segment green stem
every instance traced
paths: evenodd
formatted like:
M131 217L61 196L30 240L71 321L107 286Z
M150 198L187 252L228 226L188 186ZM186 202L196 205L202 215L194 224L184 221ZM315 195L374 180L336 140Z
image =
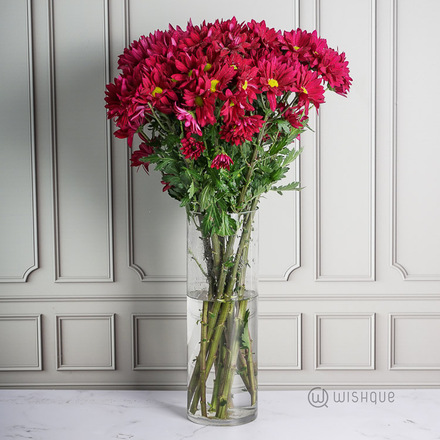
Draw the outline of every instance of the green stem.
M226 292L226 296L231 296L235 285L239 292L242 292L244 289L243 285L245 277L246 269L248 262L246 249L248 249L252 228L256 208L260 198L256 198L252 205L251 210L243 221L244 223L240 240L239 246L236 253L234 262ZM239 285L237 282L237 273L241 265L242 269L239 279Z
M221 246L218 235L217 234L213 234L211 238L212 245L213 261L213 277L217 280L219 279L221 264Z
M251 384L249 380L249 369L247 364L247 360L245 356L242 351L242 350L239 351L238 364L238 371L248 392L249 392L251 396L255 394L252 388Z
M203 306L201 326L201 339L200 362L200 381L201 399L200 397L201 405L201 410L202 416L207 416L206 399L206 380L207 376L206 363L207 337L207 329L208 311L209 301L203 301Z
M225 341L225 337L223 333L219 346L217 358L215 360L215 375L214 384L211 403L211 410L216 412L218 405L218 395L220 387L220 382L223 372L225 361L226 352Z
M230 310L230 308L233 304L229 301L222 303L220 313L209 348L209 354L206 361L206 371L209 372L213 365L218 349L221 337L225 327L225 323ZM190 410L193 414L196 411L201 392L200 386L200 382L196 381L196 385L193 393L192 402Z
M238 355L240 348L240 336L243 330L244 317L247 307L247 300L243 301L240 301L238 313L234 320L234 326L231 337L231 345L227 363L225 367L226 376L221 391L219 398L219 407L216 413L216 417L223 419L227 417L227 405L230 397L233 379L234 375L236 371Z
M249 337L250 345L246 357L246 362L249 381L249 390L251 397L251 404L252 406L256 404L257 394L257 386L255 373L253 357L252 349L252 345L253 340L251 338L250 331L249 333Z
M230 258L232 257L234 245L236 240L237 234L234 234L228 238L228 239L224 256L219 277L217 296L219 299L223 298L227 275L228 275L230 264ZM226 291L226 296L228 296L227 293Z
M207 352L210 351L210 343L215 326L222 303L219 301L215 301L211 309L208 313L207 338L208 347L207 348ZM188 406L192 400L196 400L194 394L196 390L199 383L200 372L201 366L201 357L200 352L197 358L196 363L188 387ZM209 374L210 370L207 370Z

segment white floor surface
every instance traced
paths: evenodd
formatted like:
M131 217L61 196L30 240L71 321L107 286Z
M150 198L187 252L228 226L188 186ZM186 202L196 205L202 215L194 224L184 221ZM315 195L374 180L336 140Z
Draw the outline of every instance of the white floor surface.
M236 427L215 427L198 425L186 420L185 391L128 391L52 390L0 390L0 439L71 440L182 440L187 439L202 440L285 440L356 440L360 439L429 440L440 439L440 390L393 390L325 391L319 389L310 391L259 391L259 413L256 420L248 424Z

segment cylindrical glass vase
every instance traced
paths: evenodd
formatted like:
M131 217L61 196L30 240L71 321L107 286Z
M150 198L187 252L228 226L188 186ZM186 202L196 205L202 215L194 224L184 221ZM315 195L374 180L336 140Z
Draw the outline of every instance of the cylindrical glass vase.
M206 232L204 214L188 213L187 277L187 329L188 351L187 413L189 419L196 423L210 425L238 425L255 420L257 413L257 309L258 232L256 211L237 214L227 214L228 227L224 229L229 235L210 234Z

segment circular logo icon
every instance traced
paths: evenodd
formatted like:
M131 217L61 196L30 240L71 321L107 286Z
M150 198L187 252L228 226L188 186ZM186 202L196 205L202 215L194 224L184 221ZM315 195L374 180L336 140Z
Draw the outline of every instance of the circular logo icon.
M320 387L316 387L312 389L311 389L308 394L308 400L311 406L316 407L314 408L328 407L327 404L329 399L328 392L324 389Z

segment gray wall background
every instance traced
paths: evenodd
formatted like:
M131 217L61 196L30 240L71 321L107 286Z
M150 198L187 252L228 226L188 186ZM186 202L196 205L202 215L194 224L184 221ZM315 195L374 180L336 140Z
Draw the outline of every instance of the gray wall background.
M153 2L141 0L0 0L0 97L0 387L138 387L175 388L185 386L186 314L185 281L185 215L175 202L161 191L160 176L129 170L126 144L114 138L104 110L104 87L116 74L117 57L134 38L168 26L235 16L241 21L255 18L279 29L316 29L334 47L346 51L355 83L347 99L331 95L312 124L314 130L300 139L305 151L289 177L300 178L305 189L300 195L271 195L262 203L260 215L261 261L259 362L261 387L281 388L312 387L436 386L440 385L440 203L440 152L437 128L440 117L438 80L440 36L430 31L437 28L440 4L433 0L325 0L221 1L221 5L199 0Z

